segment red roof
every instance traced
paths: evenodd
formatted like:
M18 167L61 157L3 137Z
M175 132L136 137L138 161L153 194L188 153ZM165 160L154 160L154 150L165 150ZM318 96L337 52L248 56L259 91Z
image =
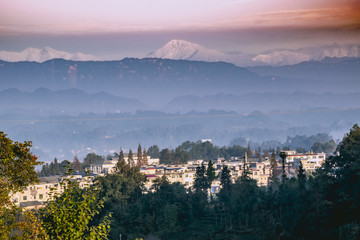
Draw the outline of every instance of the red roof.
M149 174L151 175L146 175L147 178L158 178L160 176L154 175Z

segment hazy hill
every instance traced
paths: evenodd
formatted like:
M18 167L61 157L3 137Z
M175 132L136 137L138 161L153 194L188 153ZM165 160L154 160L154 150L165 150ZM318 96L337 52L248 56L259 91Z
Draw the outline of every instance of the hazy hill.
M44 88L40 88L32 92L23 92L16 89L9 89L0 91L0 112L28 112L25 110L32 110L36 112L42 112L43 114L50 113L74 114L91 112L95 113L120 112L134 112L139 109L144 109L148 108L145 104L135 99L117 97L104 92L89 94L77 89L70 89L54 91Z
M328 93L313 93L299 91L295 92L271 93L249 93L240 95L228 94L221 94L202 96L203 97L191 95L177 97L164 105L163 110L166 111L175 111L186 112L194 110L197 111L207 111L211 109L218 109L230 111L235 111L240 113L244 113L256 111L260 111L267 112L276 110L291 111L323 107L328 108L338 108L342 109L355 108L360 108L360 93L348 93L344 94Z
M248 67L248 69L260 75L265 76L276 76L295 79L324 80L328 83L341 83L347 85L348 90L358 90L360 86L359 82L360 78L360 58L326 58L321 61L309 61L300 63L293 65L274 67L268 66ZM335 89L343 88L345 86L339 85ZM354 89L351 89L351 85Z
M134 59L129 58L119 61L108 61L102 62L98 61L82 62L68 61L59 59L47 61L43 63L29 62L19 62L15 63L5 62L0 62L0 76L2 89L13 88L18 88L21 90L32 91L40 87L44 87L54 90L73 88L77 88L90 92L105 91L118 96L136 98L143 100L170 99L174 96L186 94L212 94L220 92L235 92L239 89L253 89L266 82L266 78L259 77L255 74L244 68L238 67L232 64L220 62L215 63L192 61L154 59L150 58L144 59Z
M208 62L149 58L141 59L127 58L120 61L70 61L58 59L47 61L43 63L29 62L21 62L13 63L0 61L0 68L1 90L12 88L17 88L23 91L33 91L38 88L43 87L55 90L77 88L87 92L95 92L104 91L117 96L138 99L149 104L161 105L175 97L186 95L192 95L199 96L219 94L243 94L251 92L292 92L296 90L312 92L323 92L332 91L337 92L360 91L360 86L357 81L360 74L360 59L352 59L337 61L306 62L292 66L274 67L255 67L246 69L225 62Z

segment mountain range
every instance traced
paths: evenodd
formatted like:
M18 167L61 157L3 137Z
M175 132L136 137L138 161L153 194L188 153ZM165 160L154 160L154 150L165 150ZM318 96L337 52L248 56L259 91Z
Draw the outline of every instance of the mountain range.
M56 50L50 47L46 47L41 49L37 48L27 48L20 52L0 51L0 60L11 62L28 61L40 62L44 62L48 60L60 58L61 59L77 61L84 61L97 60L94 56L78 52L76 53L71 53L63 51Z
M80 113L94 113L98 114L113 113L134 113L137 111L146 111L153 110L171 113L206 112L214 110L219 111L229 111L243 114L258 111L264 112L283 111L297 111L320 108L339 109L351 109L360 108L360 93L313 93L300 91L273 93L268 92L262 93L248 93L239 95L229 94L221 94L201 96L189 95L176 97L158 107L151 107L140 101L134 98L128 98L120 97L103 92L92 93L90 94L77 89L69 89L54 91L44 88L39 88L32 92L20 91L17 89L7 89L0 92L0 113L21 113L28 112L37 113L47 117L52 114L71 115L77 115Z
M320 61L326 58L342 58L347 57L360 58L360 45L352 44L346 44L342 45L334 43L335 44L316 47L303 48L295 50L289 49L281 49L273 50L258 54L247 54L239 52L233 52L229 53L207 48L198 44L182 40L172 40L160 48L147 56L152 57L179 60L213 61L211 62L222 61L232 63L241 66L248 66L269 65L274 66L291 65L306 61Z
M209 62L152 58L139 59L127 58L120 61L74 61L55 59L41 63L33 62L8 62L0 61L0 75L1 83L0 90L12 88L17 88L22 91L33 91L42 87L54 90L60 90L72 88L76 88L89 93L94 93L104 91L119 97L134 98L151 105L159 106L172 99L179 96L190 95L201 96L219 94L233 94L237 95L254 92L291 92L295 91L320 92L359 92L360 58L326 59L319 61L311 61L289 66L269 67L239 67L233 64L222 62Z
M276 66L291 65L307 61L321 61L326 58L344 58L348 57L355 58L360 58L360 44L336 44L297 49L277 49L255 54L245 53L237 51L225 52L205 47L199 44L183 40L171 40L162 47L146 55L145 58L157 58L177 60L203 61L210 62L225 62L232 63L238 66L261 66L265 65ZM28 61L42 62L53 59L59 58L67 60L82 61L101 60L89 54L77 53L72 53L56 50L48 47L42 49L34 48L28 48L20 52L0 51L0 60L11 62Z

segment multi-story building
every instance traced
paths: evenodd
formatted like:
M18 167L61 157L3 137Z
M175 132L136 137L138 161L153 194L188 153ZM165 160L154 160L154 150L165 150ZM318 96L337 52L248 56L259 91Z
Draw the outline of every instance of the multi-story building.
M286 162L288 163L292 163L292 164L296 169L300 163L301 162L305 171L314 171L321 166L324 162L326 158L326 154L324 153L316 153L310 152L303 154L296 153L296 151L291 151L291 153L285 152L287 153Z
M30 185L26 187L24 191L15 193L11 196L11 200L20 206L20 207L28 210L41 208L44 204L46 202L52 198L52 197L60 194L64 191L66 182L62 181L66 178L70 178L75 181L78 181L80 187L83 188L88 186L93 182L88 177L84 177L81 175L70 175L72 176L62 177L58 176L46 177L40 178L40 183Z
M99 174L103 174L105 175L114 173L116 165L118 161L118 158L113 158L113 159L102 162L91 164L89 169L91 173L99 175ZM148 156L147 159L148 165L158 165L159 163L159 159L157 158L152 158ZM137 156L134 156L133 158L135 166L136 164L137 166L137 160L138 162ZM126 157L124 158L125 162L128 162L128 157Z

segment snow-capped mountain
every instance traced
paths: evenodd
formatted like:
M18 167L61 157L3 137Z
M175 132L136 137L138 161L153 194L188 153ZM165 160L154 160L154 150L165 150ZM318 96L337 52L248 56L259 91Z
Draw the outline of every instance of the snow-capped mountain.
M172 40L159 49L147 55L147 57L151 57L167 59L182 60L206 61L209 62L216 62L220 61L232 63L239 66L244 66L249 65L249 59L251 62L251 56L240 52L236 52L228 53L212 49L207 48L199 44L193 43L187 41L181 40Z
M345 45L335 44L317 47L305 48L293 50L294 49L287 49L273 50L258 54L246 54L239 52L227 53L212 49L207 48L198 44L182 40L172 40L161 48L150 54L146 57L151 57L169 59L184 60L206 61L211 62L222 61L232 63L239 66L250 66L269 65L273 66L292 65L302 62L314 60L315 61L320 61L326 58L360 57L360 45L349 44Z
M263 63L267 65L291 65L296 64L300 62L308 61L310 60L310 56L306 54L300 52L289 50L278 50L280 51L276 51L266 54L260 54L251 59L253 60L252 61L259 63Z
M314 51L314 54L312 54L312 58L315 60L323 60L323 59L328 57L333 58L354 57L356 58L360 57L360 45L350 44L344 45L336 44L332 44L334 45L330 45L322 47Z
M166 59L187 60L213 61L220 61L226 58L226 54L216 50L208 49L198 44L182 40L172 40L166 44L161 48L154 52L149 54L150 57L162 58Z
M81 53L77 52L78 53L72 53L61 51L56 50L49 47L46 47L41 49L35 48L27 48L20 52L0 51L0 60L11 62L25 61L29 61L42 62L52 59L59 58L67 60L82 61L97 60L94 56Z
M259 54L252 58L252 61L258 64L279 66L284 65L291 65L306 61L314 60L315 61L320 61L326 58L338 58L351 57L360 58L360 45L350 44L341 45L339 44L333 44L319 47L314 47L306 48L295 50L278 50L267 52L268 53Z

